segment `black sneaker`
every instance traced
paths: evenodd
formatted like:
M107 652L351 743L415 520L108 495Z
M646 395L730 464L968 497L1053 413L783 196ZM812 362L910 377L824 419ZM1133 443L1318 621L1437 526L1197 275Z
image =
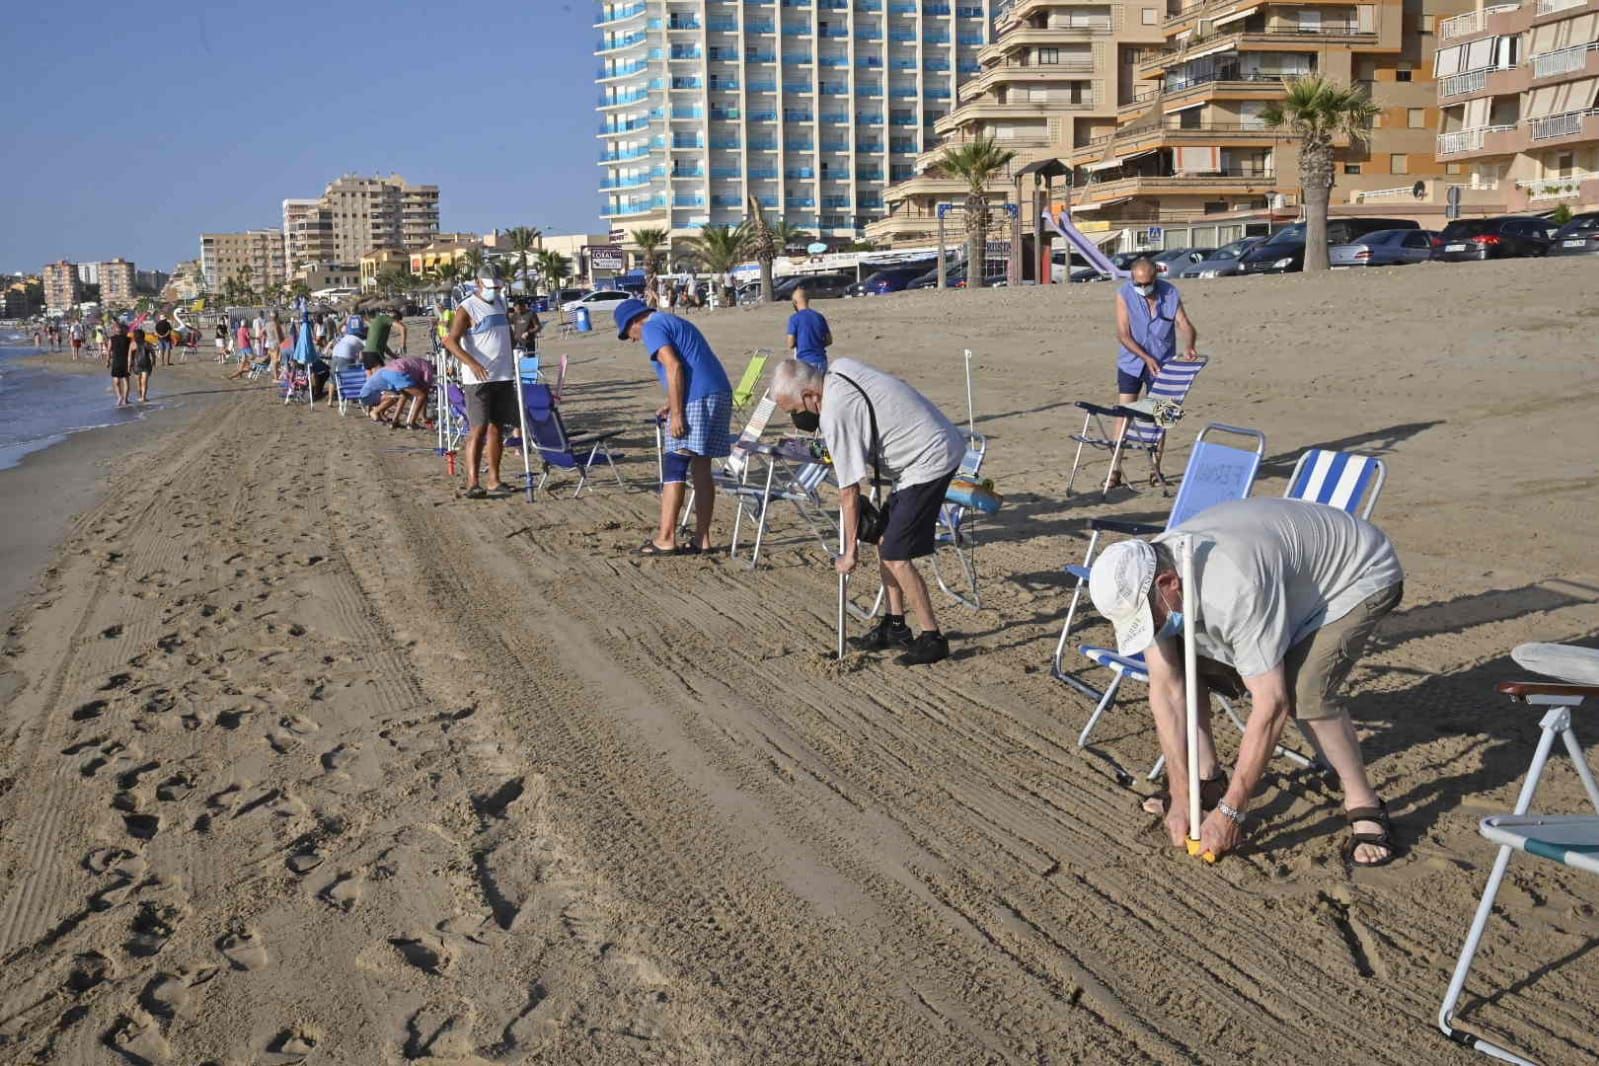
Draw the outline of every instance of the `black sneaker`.
M882 651L894 648L910 648L913 644L913 635L908 625L903 622L896 624L885 618L868 633L854 641L856 648L866 651Z
M930 664L946 659L950 655L948 639L940 632L936 633L923 632L910 643L908 651L897 659L898 664L908 666Z

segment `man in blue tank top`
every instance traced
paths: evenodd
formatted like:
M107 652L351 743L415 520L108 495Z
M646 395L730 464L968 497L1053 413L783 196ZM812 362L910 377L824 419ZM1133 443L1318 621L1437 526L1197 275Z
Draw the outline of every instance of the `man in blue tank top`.
M1136 401L1149 386L1165 364L1176 355L1180 335L1185 359L1197 358L1197 331L1187 314L1177 288L1169 282L1158 277L1154 261L1141 257L1131 265L1129 280L1119 289L1116 308L1118 340L1120 345L1117 367L1117 404L1128 404ZM1123 483L1119 460L1117 468L1111 471L1106 488L1113 488ZM1116 431L1117 440L1125 433L1127 420L1119 418Z

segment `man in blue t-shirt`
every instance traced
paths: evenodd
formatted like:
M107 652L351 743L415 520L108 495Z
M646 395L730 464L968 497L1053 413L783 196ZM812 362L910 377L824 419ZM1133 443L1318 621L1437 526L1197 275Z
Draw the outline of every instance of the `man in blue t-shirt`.
M827 348L833 343L830 328L824 316L809 308L809 298L805 289L801 287L795 290L792 298L795 309L787 324L788 346L797 359L813 366L825 373L827 369Z
M655 412L666 428L662 454L662 491L659 529L639 550L641 555L699 554L710 549L710 530L716 495L711 466L712 459L727 457L731 452L732 387L722 365L699 330L690 322L669 313L652 311L641 299L620 301L614 313L619 339L643 342L668 401ZM685 480L692 475L695 491L695 533L691 545L679 546L676 539L677 521L686 495Z

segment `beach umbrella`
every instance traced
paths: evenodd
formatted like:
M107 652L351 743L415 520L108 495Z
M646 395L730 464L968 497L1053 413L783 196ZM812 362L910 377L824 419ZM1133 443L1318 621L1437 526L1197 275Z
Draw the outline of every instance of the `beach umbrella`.
M299 369L290 368L291 377L297 373L303 377L308 408L311 404L311 363L319 357L314 344L309 307L303 298L296 301L296 308L300 317L300 323L294 348L291 354L291 360ZM299 379L292 379L290 385L291 395L297 387Z

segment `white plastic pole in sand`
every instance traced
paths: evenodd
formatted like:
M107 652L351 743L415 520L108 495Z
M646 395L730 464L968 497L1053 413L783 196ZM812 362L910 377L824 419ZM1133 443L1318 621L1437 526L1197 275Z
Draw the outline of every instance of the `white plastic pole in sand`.
M972 374L972 364L973 352L969 349L964 349L964 358L967 400L968 402L968 413L969 433L975 434L975 414L973 397Z
M846 608L848 592L848 575L841 572L838 576L838 594L836 624L836 659L841 662L845 659L846 626ZM845 548L844 514L841 508L839 526L839 558L843 555Z
M1182 585L1185 693L1186 697L1186 729L1189 823L1187 849L1191 855L1200 855L1201 799L1199 739L1199 692L1196 635L1199 618L1199 596L1194 577L1194 549L1192 536L1184 536L1179 545L1179 560ZM1206 854L1205 861L1214 862L1214 857Z

